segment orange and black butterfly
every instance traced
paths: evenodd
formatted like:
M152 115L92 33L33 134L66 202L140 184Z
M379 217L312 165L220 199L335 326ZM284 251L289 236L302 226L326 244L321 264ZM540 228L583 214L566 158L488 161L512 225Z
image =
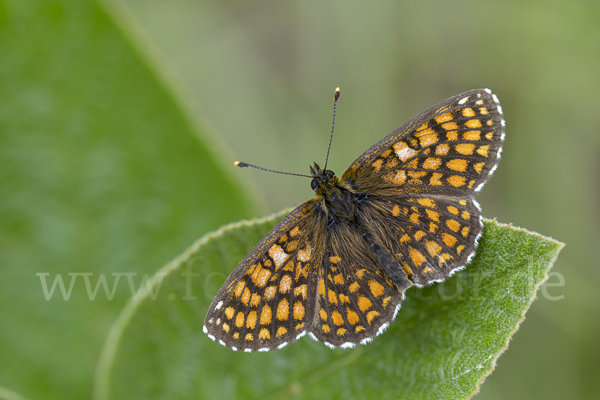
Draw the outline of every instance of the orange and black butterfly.
M404 292L414 284L419 287L444 280L465 266L473 256L483 227L479 205L473 198L496 169L502 148L505 123L497 97L487 88L465 92L450 98L417 116L373 146L352 163L340 177L315 163L310 168L313 189L317 196L301 204L276 225L240 263L220 289L207 313L203 330L211 339L234 350L265 351L281 348L307 334L331 347L347 348L366 343L385 330L396 315L404 298ZM339 97L339 87L335 93L335 105ZM246 168L250 164L235 163Z

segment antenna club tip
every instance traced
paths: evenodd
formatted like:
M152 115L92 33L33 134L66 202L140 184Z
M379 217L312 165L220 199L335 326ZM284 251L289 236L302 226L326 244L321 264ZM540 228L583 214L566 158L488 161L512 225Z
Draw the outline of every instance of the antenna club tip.
M334 94L334 101L337 101L339 99L340 95L340 88L338 87L336 87Z
M234 164L235 166L240 167L242 168L246 166L246 164L242 162L238 161L235 161Z

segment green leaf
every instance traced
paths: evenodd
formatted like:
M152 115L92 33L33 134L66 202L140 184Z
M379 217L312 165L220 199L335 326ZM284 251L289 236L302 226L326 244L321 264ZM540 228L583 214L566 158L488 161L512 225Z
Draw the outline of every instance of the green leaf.
M232 159L213 148L204 128L186 113L181 94L172 91L172 79L149 53L145 43L117 26L113 20L124 15L103 4L88 0L0 0L0 297L0 383L30 399L85 399L91 395L94 370L108 331L131 295L127 279L122 277L111 300L101 287L93 300L87 293L82 274L87 274L93 290L100 277L106 278L110 292L116 280L115 273L135 274L132 282L137 289L144 274L150 274L198 237L226 223L252 216L252 205L229 174ZM50 300L44 296L43 278L49 290L57 277L62 278L67 290L74 283L69 300L64 299L57 286Z
M491 373L498 357L504 351L563 245L540 235L492 221L485 221L485 234L481 239L476 256L468 267L443 283L421 289L411 288L397 318L386 332L367 345L347 350L332 350L306 337L280 350L267 353L246 353L234 352L211 341L202 331L203 320L209 304L226 277L243 257L281 217L280 214L261 220L230 225L202 238L183 254L158 272L138 299L130 301L113 327L104 349L95 382L95 399L198 398L341 398L466 399L476 393L485 377Z

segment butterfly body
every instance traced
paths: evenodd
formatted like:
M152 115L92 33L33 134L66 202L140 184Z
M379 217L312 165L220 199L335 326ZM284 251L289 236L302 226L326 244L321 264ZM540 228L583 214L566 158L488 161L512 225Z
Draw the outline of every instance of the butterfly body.
M289 214L246 256L221 288L207 314L204 330L214 340L235 350L264 351L282 347L307 333L331 347L349 347L369 341L384 330L394 318L404 298L404 292L413 285L420 286L442 281L464 267L472 257L482 229L480 209L473 197L493 172L498 162L504 135L504 122L497 98L486 89L471 91L452 97L414 118L369 149L348 167L341 177L315 163L310 168L315 197L303 203Z

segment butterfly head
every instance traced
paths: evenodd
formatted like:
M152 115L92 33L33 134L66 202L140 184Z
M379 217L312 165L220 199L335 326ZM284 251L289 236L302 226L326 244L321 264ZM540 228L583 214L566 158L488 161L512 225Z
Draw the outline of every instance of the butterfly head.
M337 178L334 172L330 170L325 170L321 168L318 164L314 163L310 168L311 174L313 178L311 185L312 189L316 192L321 188L330 184L335 184Z

